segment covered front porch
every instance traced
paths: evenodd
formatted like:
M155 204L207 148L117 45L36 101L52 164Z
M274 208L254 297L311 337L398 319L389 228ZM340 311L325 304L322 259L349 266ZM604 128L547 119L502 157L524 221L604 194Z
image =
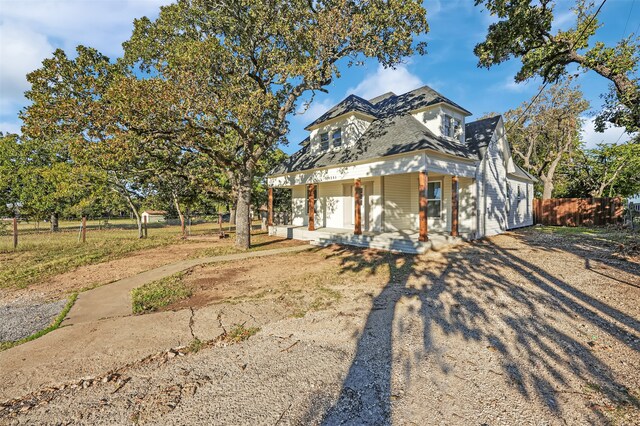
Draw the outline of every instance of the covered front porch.
M308 241L315 245L324 246L335 244L340 244L379 249L412 254L420 254L430 250L439 250L447 246L458 244L464 240L459 237L454 237L444 232L431 232L427 241L421 241L419 231L390 231L384 232L364 231L357 235L353 229L323 227L313 230L309 230L308 226L284 225L271 225L268 234L280 237Z

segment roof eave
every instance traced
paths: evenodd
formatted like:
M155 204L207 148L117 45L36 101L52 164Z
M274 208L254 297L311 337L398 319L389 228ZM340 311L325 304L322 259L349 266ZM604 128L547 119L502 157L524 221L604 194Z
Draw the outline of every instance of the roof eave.
M422 107L409 111L412 114L418 113L432 108L443 104L450 108L451 108L460 112L465 116L471 116L472 114L471 112L463 108L454 105L448 102L444 101L441 101Z
M358 111L349 111L332 118L318 123L312 124L304 128L306 130L311 131L324 126L333 122L338 121L342 119L351 115L354 115L367 120L372 121L376 120L377 117Z

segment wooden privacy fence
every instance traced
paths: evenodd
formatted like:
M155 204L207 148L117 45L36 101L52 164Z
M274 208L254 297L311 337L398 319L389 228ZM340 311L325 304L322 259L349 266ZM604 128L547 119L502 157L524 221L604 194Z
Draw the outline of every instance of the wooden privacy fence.
M556 226L596 226L616 223L622 220L623 212L623 204L620 198L617 197L613 198L557 198L544 200L540 199L534 199L534 219L536 224Z

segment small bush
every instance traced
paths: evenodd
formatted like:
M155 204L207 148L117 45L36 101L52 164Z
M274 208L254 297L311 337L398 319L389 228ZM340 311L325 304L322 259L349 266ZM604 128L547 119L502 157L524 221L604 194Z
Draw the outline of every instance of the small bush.
M144 285L131 291L132 299L132 310L134 314L138 314L152 312L167 306L178 301L185 299L191 296L191 290L184 285L183 280L184 273L179 273Z

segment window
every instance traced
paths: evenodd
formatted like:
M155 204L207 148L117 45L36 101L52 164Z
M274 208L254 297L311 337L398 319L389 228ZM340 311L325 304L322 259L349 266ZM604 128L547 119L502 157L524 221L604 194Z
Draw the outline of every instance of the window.
M443 120L443 132L444 136L451 136L451 123L452 117L448 115L444 115Z
M339 128L333 132L332 135L332 142L333 147L340 147L342 144L341 129Z
M442 198L442 191L441 189L442 183L438 181L433 182L429 182L427 190L427 198L428 202L427 207L427 217L437 218L441 218Z
M329 134L325 132L320 134L320 140L321 144L320 145L322 150L324 151L328 150L329 146Z
M454 124L453 133L452 137L461 140L462 136L462 131L461 120L454 118L453 120Z
M517 199L519 202L522 198L521 188L519 184L517 187Z

